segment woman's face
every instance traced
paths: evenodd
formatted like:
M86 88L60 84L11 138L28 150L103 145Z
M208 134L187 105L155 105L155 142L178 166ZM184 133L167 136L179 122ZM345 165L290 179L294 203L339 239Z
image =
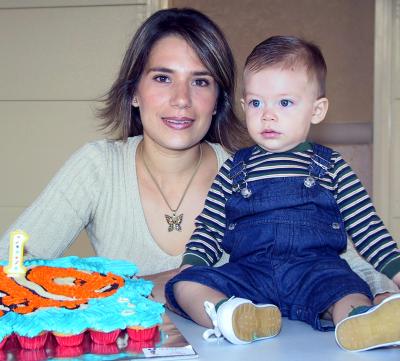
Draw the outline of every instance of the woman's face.
M168 36L156 42L151 51L148 60L137 87L132 105L139 108L143 129L144 137L150 139L160 146L169 149L180 150L189 148L198 143L205 135L210 127L212 116L216 107L218 92L218 87L214 79L193 50L184 39L178 36Z

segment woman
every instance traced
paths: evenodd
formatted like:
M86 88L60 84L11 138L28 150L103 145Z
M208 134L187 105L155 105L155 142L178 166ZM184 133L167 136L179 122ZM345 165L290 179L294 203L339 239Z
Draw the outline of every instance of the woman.
M59 257L85 227L97 255L131 260L138 265L141 274L151 274L178 267L185 244L194 227L193 220L202 208L206 194L215 174L227 155L221 143L229 152L239 147L246 133L233 111L235 76L234 63L231 51L221 31L205 15L193 10L171 10L156 12L138 30L132 39L123 61L117 78L105 99L105 106L101 112L104 127L119 134L117 141L101 141L88 144L72 156L35 202L21 216L10 229L21 228L30 233L30 240L26 246L26 253L29 257L50 258ZM1 254L7 254L8 238L6 233L1 243Z
M146 275L156 282L156 297L161 299L164 282L176 272L186 243L194 228L194 218L201 210L209 187L220 166L228 155L226 151L233 151L242 146L247 137L245 131L233 112L235 74L232 53L221 31L210 19L195 10L185 9L169 9L154 13L138 30L130 44L115 82L105 99L105 106L101 112L105 127L120 134L116 141L101 141L88 144L72 156L35 202L24 212L10 229L22 228L32 236L26 247L28 257L43 258L59 257L85 227L97 255L106 257L130 260L138 266L141 275ZM8 254L8 231L0 242L0 254Z

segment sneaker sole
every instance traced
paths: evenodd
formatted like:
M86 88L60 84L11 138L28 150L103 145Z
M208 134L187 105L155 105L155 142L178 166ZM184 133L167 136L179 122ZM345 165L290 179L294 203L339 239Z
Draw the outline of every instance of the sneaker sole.
M336 329L336 339L340 347L346 350L353 351L360 351L375 348L393 345L400 345L400 297L397 297L381 304L376 308L370 312L350 317L339 323Z
M249 303L245 303L238 306L234 311L232 317L232 324L234 333L237 338L245 342L250 342L258 339L267 338L275 336L280 332L281 326L281 314L278 307L272 305L257 307L253 304Z

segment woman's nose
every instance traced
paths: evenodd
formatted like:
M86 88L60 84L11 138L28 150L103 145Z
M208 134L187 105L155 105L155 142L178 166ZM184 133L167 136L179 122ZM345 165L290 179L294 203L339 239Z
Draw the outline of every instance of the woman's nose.
M192 106L191 102L190 85L183 83L179 83L174 85L173 89L173 93L171 99L171 105L180 108L187 108Z

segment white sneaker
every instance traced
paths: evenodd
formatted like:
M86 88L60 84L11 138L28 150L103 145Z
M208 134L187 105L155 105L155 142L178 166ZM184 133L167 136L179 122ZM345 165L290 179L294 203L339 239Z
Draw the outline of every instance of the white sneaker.
M336 341L341 348L351 351L360 351L394 345L400 345L400 294L395 294L385 299L379 304L370 308L365 312L353 315L346 318L337 324L335 331Z
M205 310L210 317L215 328L208 330L203 333L203 339L209 340L211 336L220 337L222 336L234 344L246 344L258 340L275 336L280 332L281 326L281 313L277 306L270 304L262 304L256 305L247 299L239 298L232 298L221 304L216 312L213 304L207 301L204 304Z

